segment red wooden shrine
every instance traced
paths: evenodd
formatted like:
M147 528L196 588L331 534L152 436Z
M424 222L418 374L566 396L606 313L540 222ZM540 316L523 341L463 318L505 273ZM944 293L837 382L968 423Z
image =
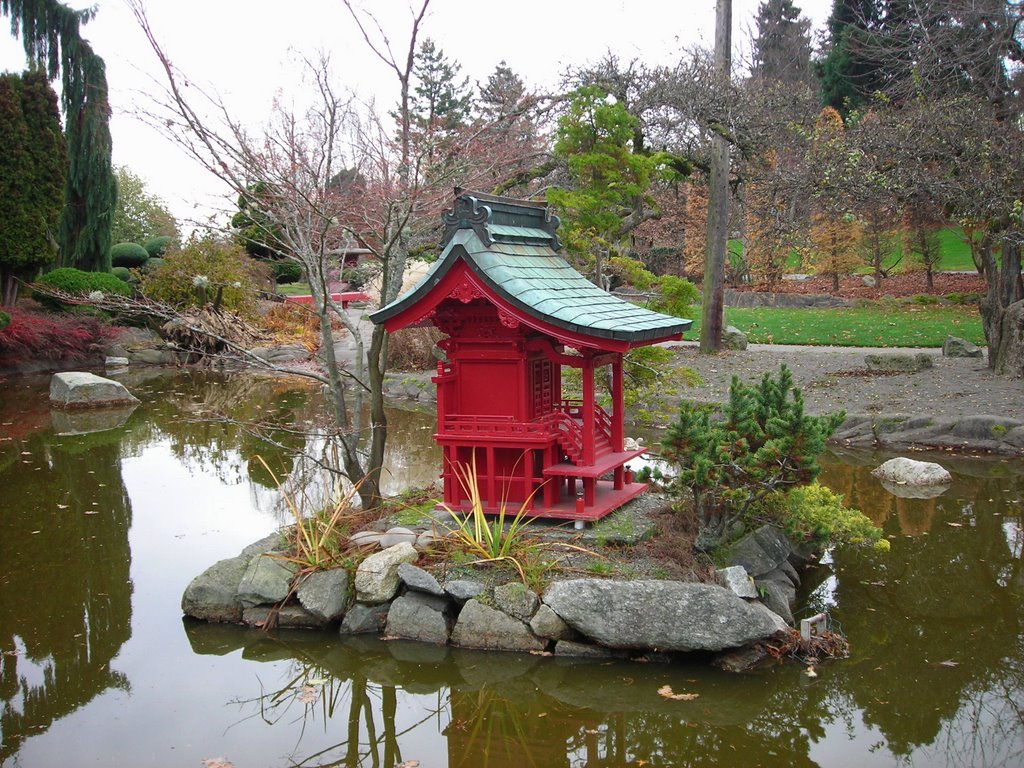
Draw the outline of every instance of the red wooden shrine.
M459 193L453 209L444 215L446 227L440 258L420 283L399 299L370 316L389 331L430 323L448 335L439 345L447 355L433 379L437 387L437 442L443 447L444 502L454 510L469 510L469 501L455 468L475 464L485 510L496 513L505 502L512 513L528 498L530 516L595 521L645 491L647 485L634 482L624 465L645 451L625 449L623 394L623 357L631 348L679 338L692 322L652 312L612 296L586 280L558 255L557 220L544 204L473 193ZM581 371L582 399L566 399L561 390L566 369ZM597 402L595 383L610 365L610 413Z

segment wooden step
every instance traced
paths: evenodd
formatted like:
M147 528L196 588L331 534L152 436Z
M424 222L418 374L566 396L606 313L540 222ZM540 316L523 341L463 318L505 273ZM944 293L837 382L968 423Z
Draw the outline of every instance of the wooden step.
M644 448L636 450L611 453L598 457L594 464L590 465L577 464L566 462L553 465L544 469L543 475L547 477L566 477L589 478L598 477L621 466L630 460L646 453L648 449Z

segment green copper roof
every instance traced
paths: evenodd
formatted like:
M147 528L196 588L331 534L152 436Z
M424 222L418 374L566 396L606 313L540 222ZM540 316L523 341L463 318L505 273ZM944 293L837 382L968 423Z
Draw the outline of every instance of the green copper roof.
M418 284L403 296L369 316L374 323L381 323L412 306L424 297L460 259L498 296L530 316L570 332L632 343L669 337L688 330L693 321L657 313L630 303L604 291L586 279L555 252L558 242L554 232L558 218L551 224L545 207L532 202L521 218L537 217L537 223L546 222L541 226L525 226L536 222L523 220L520 225L494 223L490 203L499 200L506 216L518 214L514 200L479 196L488 203L486 212L477 198L469 197L475 204L473 211L445 215L450 228L446 245L437 262Z

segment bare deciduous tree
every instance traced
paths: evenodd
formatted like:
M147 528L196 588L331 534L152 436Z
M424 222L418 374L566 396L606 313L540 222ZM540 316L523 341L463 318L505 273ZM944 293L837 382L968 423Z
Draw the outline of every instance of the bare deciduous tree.
M466 124L440 160L413 130L411 90L414 84L414 56L430 0L420 0L409 9L409 23L404 36L392 38L373 14L346 0L344 4L370 51L391 71L398 90L397 106L385 115L336 90L327 56L305 62L312 97L308 107L296 108L279 99L268 124L259 134L250 133L219 98L206 92L177 70L149 23L141 0L129 0L133 13L163 68L163 86L147 117L259 215L255 219L258 237L281 255L300 264L310 281L313 311L318 319L324 382L340 441L343 471L358 488L364 507L378 504L387 428L383 390L389 338L381 325L369 333L331 297L331 283L341 269L344 252L354 246L369 250L376 270L381 307L398 297L411 253L435 242L438 215L449 202L453 185L495 185L521 164L526 148L500 135L491 123ZM340 322L355 342L356 360L346 369L335 357L331 322Z

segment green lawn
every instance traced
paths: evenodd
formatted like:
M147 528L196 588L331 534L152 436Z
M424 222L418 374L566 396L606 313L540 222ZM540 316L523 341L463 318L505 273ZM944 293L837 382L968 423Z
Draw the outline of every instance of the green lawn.
M970 254L970 250L963 238L963 230L959 227L945 227L937 231L940 243L941 260L937 268L941 271L976 271ZM794 250L787 260L787 271L794 273L811 271L807 266L800 264L798 255ZM901 245L897 240L894 244L894 251L883 259L883 267L889 269L901 256ZM897 268L897 272L904 271L907 265L904 259ZM858 270L859 273L869 273L871 268L866 265Z
M310 295L309 283L292 283L290 284L282 284L277 287L277 293L285 296L300 295Z
M760 308L748 309L726 308L726 324L735 326L746 333L751 343L869 347L940 347L948 334L959 336L980 345L985 344L977 307L904 305L887 303L864 307L837 309L790 309ZM699 338L699 308L694 308L694 326L684 337L691 340Z

